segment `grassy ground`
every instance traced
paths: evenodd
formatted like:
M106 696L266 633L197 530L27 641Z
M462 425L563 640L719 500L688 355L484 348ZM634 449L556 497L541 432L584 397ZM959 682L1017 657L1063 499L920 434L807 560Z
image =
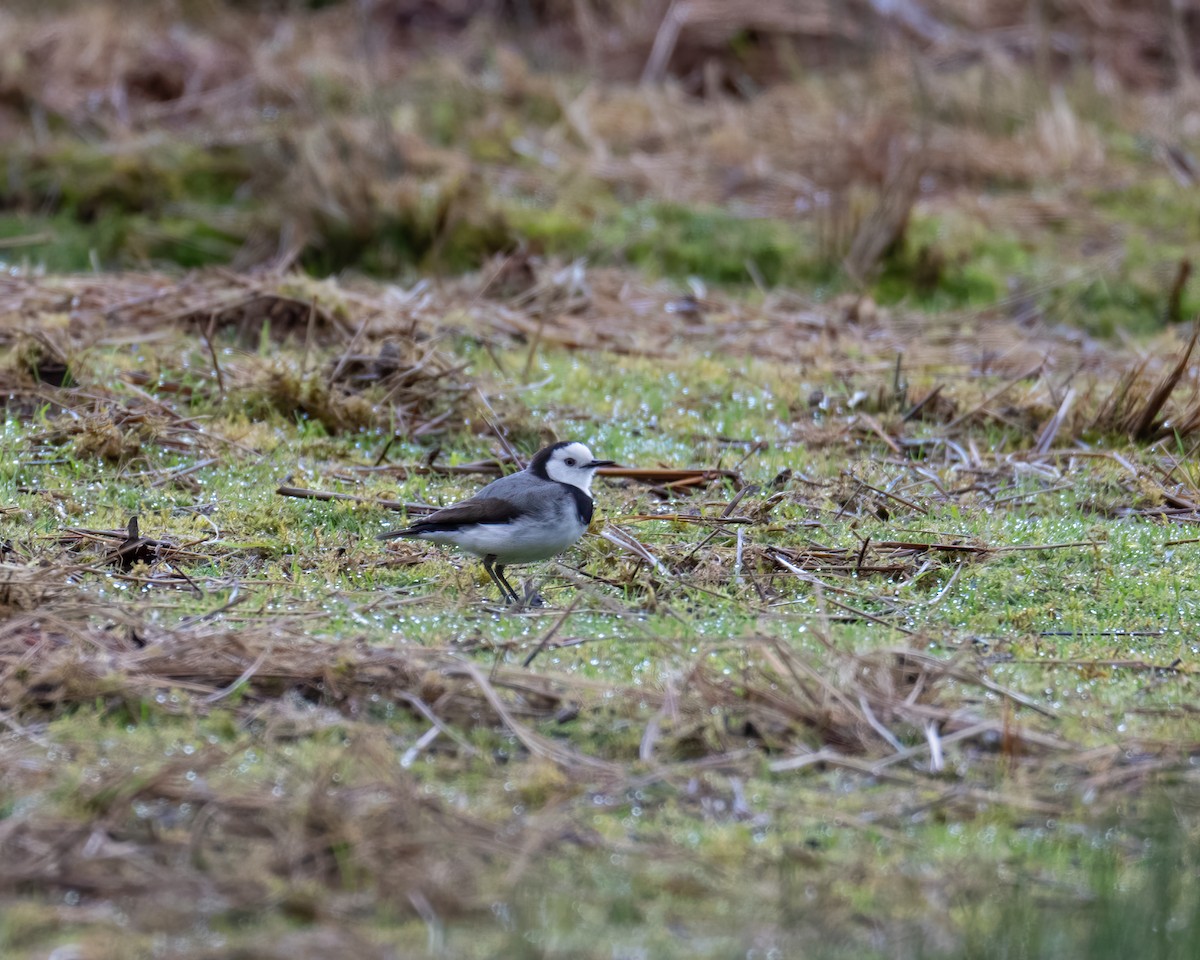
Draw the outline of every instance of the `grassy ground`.
M815 71L789 61L787 43L738 34L708 54L703 90L595 81L623 50L648 58L658 21L638 48L636 6L621 6L585 46L594 73L555 60L558 5L530 36L451 31L418 45L375 7L143 9L133 28L114 6L92 5L5 13L0 71L0 397L0 955L17 958L240 957L1191 957L1200 938L1197 684L1200 383L1191 350L1197 220L1191 89L1111 88L1103 63L1050 63L926 56L888 42ZM622 466L598 479L594 532L556 562L516 570L548 605L505 611L476 562L421 545L374 539L424 506L451 503L553 438L577 438Z
M13 316L74 296L74 332L45 335L71 371L65 387L35 382L50 349L26 336L11 345L5 467L4 796L8 905L0 932L8 956L43 956L54 944L77 944L86 956L228 955L340 950L484 956L734 956L756 951L838 956L1116 956L1132 939L1184 957L1195 933L1196 567L1190 524L1197 494L1186 436L1150 447L1117 438L1090 443L1126 358L1117 351L1042 453L1023 418L1051 416L1028 393L1006 404L1008 378L961 379L942 359L910 369L898 396L894 369L872 344L903 337L901 318L885 314L800 378L794 364L712 349L731 321L720 310L763 311L754 301L715 302L685 351L668 360L558 346L572 331L547 322L539 345L494 333L505 302L471 300L420 332L369 294L296 278L279 285L330 323L170 325L176 281L97 279L10 283ZM498 445L491 423L527 454L550 436L579 437L625 466L692 466L727 473L675 492L627 477L599 481L600 528L633 536L640 553L593 535L556 564L527 568L549 606L516 612L499 609L477 565L423 546L379 544L372 536L403 520L374 501L448 503L478 486ZM406 415L415 432L452 410L457 428L388 445L389 430L338 425L334 398L365 399L376 417ZM408 378L348 385L339 373L391 340ZM229 297L229 277L182 285L189 302ZM631 286L628 298L672 304L670 286ZM342 501L280 495L279 486L355 497ZM1166 368L1179 346L1170 337L1149 348ZM134 514L145 542L121 545Z

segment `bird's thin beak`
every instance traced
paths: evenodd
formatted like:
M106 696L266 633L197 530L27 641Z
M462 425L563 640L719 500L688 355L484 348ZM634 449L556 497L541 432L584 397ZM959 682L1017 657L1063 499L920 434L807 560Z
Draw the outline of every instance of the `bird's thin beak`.
M615 465L616 461L608 460L597 460L593 459L588 465L589 468L596 468Z

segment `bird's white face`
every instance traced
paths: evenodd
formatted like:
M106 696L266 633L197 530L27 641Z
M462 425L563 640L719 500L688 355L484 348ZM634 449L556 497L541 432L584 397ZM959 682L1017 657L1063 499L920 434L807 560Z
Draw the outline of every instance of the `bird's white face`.
M575 442L555 450L546 464L546 473L552 480L578 487L590 495L590 484L597 468L600 464L596 462L590 450L585 444Z

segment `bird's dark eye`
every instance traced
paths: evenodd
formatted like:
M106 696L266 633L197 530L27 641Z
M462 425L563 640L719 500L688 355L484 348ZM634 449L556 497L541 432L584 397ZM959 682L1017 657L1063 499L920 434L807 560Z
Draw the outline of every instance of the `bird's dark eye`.
M575 466L577 461L573 458L567 458L564 463L569 466Z

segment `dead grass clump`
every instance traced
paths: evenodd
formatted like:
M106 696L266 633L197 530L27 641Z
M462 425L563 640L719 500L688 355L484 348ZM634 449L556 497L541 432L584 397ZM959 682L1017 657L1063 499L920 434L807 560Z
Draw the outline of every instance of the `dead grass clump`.
M412 431L414 436L431 431L450 416L470 388L458 379L464 365L455 363L431 344L424 343L415 323L398 336L389 336L379 344L377 352L352 353L349 349L327 366L328 379L350 391L362 391L382 397L381 401L399 422L418 426ZM430 415L439 405L446 408L440 416L430 419Z
M97 383L79 387L27 390L24 404L18 408L23 416L32 416L39 412L52 412L45 430L27 437L26 442L32 449L46 452L45 448L67 446L76 458L82 460L98 458L112 464L125 465L146 453L146 448L192 453L227 447L221 439L205 432L188 413L179 413L167 403L158 401L136 386L139 380L149 383L149 378L131 375L123 378L135 393L133 397L119 395L120 386L113 388ZM168 381L163 389L174 396L177 385ZM179 390L177 394L186 402L191 395L191 390Z
M468 390L461 378L462 367L436 347L425 327L392 290L352 289L332 281L317 282L298 274L238 276L223 273L199 274L162 298L157 310L186 317L209 343L220 325L235 330L245 347L265 336L303 348L301 356L278 354L265 361L248 357L230 364L229 379L238 408L253 407L259 398L270 408L289 417L298 415L319 422L333 434L375 427L411 437L443 428L462 417L461 401Z
M460 368L453 367L433 349L414 355L413 344L387 340L377 354L347 353L320 370L305 370L302 362L280 357L263 364L244 365L240 379L253 381L237 390L236 400L245 408L253 410L259 397L272 409L287 417L300 417L321 423L333 435L376 427L403 436L418 436L438 431L453 417L467 389L454 379ZM251 366L257 373L247 374Z
M170 435L172 418L158 411L126 407L118 402L91 396L81 398L72 391L65 390L54 397L59 406L66 411L53 418L46 432L31 438L31 443L58 446L69 444L73 455L82 460L100 459L112 463L125 463L134 457L146 446L156 445L171 446L179 444Z
M855 233L844 262L848 275L858 283L864 283L873 275L888 253L902 243L912 212L920 191L920 182L927 162L917 153L900 159L896 169L883 185L879 201L859 226Z
M238 290L240 285L234 285L230 292L235 295L206 306L199 306L185 316L184 320L194 323L196 332L203 336L232 333L245 349L259 348L265 336L275 343L295 345L304 343L325 345L345 338L346 332L336 313L313 298L289 295L285 292L251 288Z
M32 383L31 366L50 377L51 365L103 341L152 335L160 350L146 350L150 364L170 350L199 354L203 359L176 378L156 378L144 370L121 371L121 378L137 396L132 401L97 383L84 390L62 388L51 395L60 407L72 410L40 440L50 443L75 442L78 454L119 461L135 455L142 446L201 442L189 401L200 391L213 404L232 403L237 414L256 408L319 421L332 433L379 427L413 437L452 426L463 417L463 401L468 389L459 363L438 348L424 320L438 318L444 305L426 293L411 297L394 288L355 286L288 273L241 274L210 270L180 278L157 274L121 274L103 277L0 278L0 343L7 332L3 321L12 317L11 343L25 346L15 376L26 383L20 393L47 399ZM61 334L28 336L23 331L49 314L61 318ZM191 383L207 361L212 373L208 388ZM243 352L230 358L220 345L234 339ZM173 405L182 401L187 409L177 414ZM271 352L268 343L290 348Z
M782 772L816 764L838 764L865 772L899 763L939 773L945 766L945 747L951 743L969 744L975 758L998 753L1039 755L1069 749L1071 745L1033 727L1022 725L986 706L988 699L1008 700L1011 705L1033 707L1032 702L991 682L975 664L937 658L908 648L857 654L840 651L825 639L820 655L805 654L775 640L746 641L746 662L740 669L715 666L710 655L668 689L656 718L647 726L641 747L641 756L688 758L734 751L750 743L773 756L772 767Z
M320 275L354 267L379 275L393 275L417 265L453 270L472 268L494 253L511 248L516 243L512 231L481 178L460 152L432 147L414 133L402 133L372 117L334 120L263 145L264 157L258 165L262 192L269 200L270 217L261 225L272 243L282 229L291 239L292 251L309 268ZM250 251L246 264L262 259Z
M470 907L487 862L513 852L511 844L523 831L512 831L506 839L500 827L450 811L396 769L393 755L384 744L378 744L374 758L380 777L352 789L328 790L334 771L317 774L289 836L274 852L282 874L294 878L300 873L325 888L370 886L385 901L404 903L421 912L427 905L443 915L459 913ZM323 907L313 904L318 914Z
M634 722L647 723L646 710L659 712L648 724L640 753L680 759L754 745L774 753L818 747L878 757L899 751L913 757L944 736L993 744L999 730L1013 743L1027 736L1012 719L1003 723L968 692L978 687L1028 706L1022 698L1003 692L972 665L944 661L910 649L860 655L838 651L828 642L818 658L757 638L744 643L745 663L739 670L725 671L706 655L684 680L660 694L641 687L617 691L579 677L504 667L485 672L468 660L430 648L373 648L281 635L278 630L223 632L196 628L160 633L150 629L49 629L28 618L10 620L0 628L0 708L22 717L101 701L138 712L154 689L174 694L155 709L202 711L238 692L236 709L263 720L263 705L282 704L287 696L332 705L349 718L365 718L383 701L405 706L456 740L455 728L487 723L513 734L530 754L574 772L611 777L620 772L611 759L598 760L536 732L527 722L550 720L568 709L572 717L607 716L615 709ZM1030 744L1050 742L1029 732Z
M297 417L321 423L332 434L356 431L381 424L381 410L365 394L347 392L332 383L318 371L301 372L296 363L282 358L269 364L260 388L264 399L271 408L286 417ZM243 390L241 401L249 410L255 407L255 390Z
M55 709L100 696L140 699L148 689L182 689L218 702L236 685L246 697L276 698L290 692L304 699L334 703L353 716L365 711L371 696L409 704L432 693L440 714L470 722L479 716L482 694L470 691L469 674L446 652L422 648L388 650L349 645L340 646L279 632L178 630L165 633L141 626L136 643L127 629L67 631L63 626L52 630L33 620L9 620L0 637L0 709ZM514 708L517 715L539 716L556 708L561 698L547 681L531 681L523 707ZM9 669L20 664L20 681ZM32 648L37 656L25 658Z
M256 63L254 19L226 6L219 16L208 18L204 29L180 23L170 14L151 5L141 5L132 21L127 11L114 4L87 4L46 18L10 13L0 20L0 36L9 55L0 66L0 90L6 103L19 104L76 125L101 126L116 131L154 120L179 117L209 106L226 108L243 101L250 91L245 85Z
M118 760L74 797L82 816L73 820L32 810L0 822L0 856L6 864L0 893L74 891L89 901L114 900L126 906L138 923L157 928L194 924L198 908L213 916L279 907L302 921L329 920L363 908L364 901L388 905L394 910L452 915L475 908L485 864L506 854L525 832L523 824L491 824L450 809L398 768L384 743L357 737L354 757L314 771L295 771L285 783L249 783L235 772L241 753L212 747L187 758L128 768Z
M140 451L144 443L152 442L157 432L155 422L140 418L113 417L113 411L103 411L82 420L69 422L75 428L72 445L74 455L81 459L99 458L112 462L118 462L128 460Z
M17 370L31 377L34 382L54 387L71 386L74 380L67 351L49 332L41 330L17 332L12 350L11 364Z
M1107 435L1120 434L1138 441L1149 442L1173 435L1186 436L1200 425L1200 397L1193 381L1191 399L1174 416L1164 417L1163 412L1176 389L1189 371L1189 362L1200 334L1199 329L1192 336L1170 367L1162 372L1157 380L1152 380L1150 371L1160 358L1146 357L1130 368L1108 394L1090 423L1090 429Z
M662 2L650 4L609 4L602 14L575 9L573 19L565 4L544 4L542 28L551 12L571 26L571 40L612 78L632 80L636 69L644 81L659 82L672 76L694 93L744 92L794 76L801 64L833 70L851 68L883 55L920 50L948 71L985 60L1004 70L1034 58L1040 70L1057 74L1070 70L1083 57L1095 58L1108 71L1130 86L1160 88L1185 79L1189 65L1188 51L1196 30L1180 8L1151 7L1133 0L1116 0L1100 15L1084 0L1072 0L1038 8L1034 15L1022 0L965 4L957 0L935 0L921 4L889 4L859 0L836 6L769 0L752 5L733 6L720 0L693 0L685 5Z
M54 600L66 592L68 571L40 564L5 562L0 564L0 618L23 612L37 610L44 604Z

